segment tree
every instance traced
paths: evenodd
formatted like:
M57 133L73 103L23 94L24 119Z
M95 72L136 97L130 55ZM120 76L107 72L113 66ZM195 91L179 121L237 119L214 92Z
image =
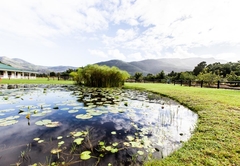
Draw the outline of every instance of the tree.
M219 80L220 80L221 77L220 76L215 74L216 73L211 72L209 73L204 71L202 72L197 76L199 80L202 80L207 82L208 86L209 86L215 83Z
M138 82L142 79L143 75L143 73L137 72L134 74L135 81Z
M180 77L181 80L195 80L195 76L191 73L193 72L181 72Z
M200 63L194 68L193 73L196 77L200 72L202 72L207 65L205 61L203 61Z
M230 81L239 81L240 80L240 76L237 76L233 70L231 73L226 75L227 80Z
M163 70L159 73L157 74L156 75L156 79L163 80L161 79L165 79L165 74Z
M149 73L149 75L148 73L146 77L144 77L144 80L150 81L154 81L155 77L153 74Z

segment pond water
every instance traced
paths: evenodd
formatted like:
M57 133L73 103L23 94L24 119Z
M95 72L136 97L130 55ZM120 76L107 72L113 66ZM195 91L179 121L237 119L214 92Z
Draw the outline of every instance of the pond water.
M84 88L73 86L42 86L36 87L19 87L15 89L1 89L0 94L0 161L1 165L19 165L23 166L32 165L82 165L142 165L143 161L155 158L162 158L168 155L177 149L181 147L181 144L189 139L195 127L197 119L197 115L190 110L169 99L147 92L143 92L130 90L112 89L102 89Z

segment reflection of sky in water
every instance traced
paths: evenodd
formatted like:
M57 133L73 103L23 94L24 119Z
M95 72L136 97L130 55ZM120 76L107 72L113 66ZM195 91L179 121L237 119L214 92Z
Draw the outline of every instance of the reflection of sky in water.
M18 123L10 126L0 127L0 163L7 165L16 163L19 160L20 152L26 150L27 144L31 143L31 153L29 153L32 162L46 162L46 156L51 156L50 152L52 148L56 148L59 141L55 138L62 135L66 146L72 144L73 138L67 137L71 131L82 131L88 129L92 130L91 139L93 146L97 146L98 141L115 142L122 142L127 141L125 136L130 135L134 136L138 132L139 137L148 136L148 140L153 141L153 149L161 150L164 157L181 146L180 142L189 139L197 119L197 115L175 102L170 100L164 101L164 105L142 101L132 100L128 99L124 102L120 102L118 106L101 106L96 109L109 112L86 120L78 119L74 117L81 113L85 114L86 110L82 103L78 102L78 98L71 91L67 91L63 88L48 89L36 88L33 90L23 89L3 90L0 96L0 119L17 115L20 109L26 112L31 111L30 126L24 114L20 116ZM59 121L61 125L55 128L47 128L44 126L35 126L35 122L43 119L50 119L53 121ZM37 110L37 113L47 111L46 116L34 116L33 110ZM45 142L41 144L36 143L33 139L37 137L42 138ZM117 160L113 157L101 159L102 161L111 162ZM121 159L126 157L124 152L118 152L117 158ZM79 111L75 113L68 113L68 111L74 109ZM156 150L154 153L156 157L160 156ZM4 112L8 109L15 109L8 112ZM116 135L111 134L112 131L116 131ZM58 105L59 109L52 109ZM128 106L123 105L126 101ZM8 97L7 101L3 97ZM23 163L27 165L32 163Z

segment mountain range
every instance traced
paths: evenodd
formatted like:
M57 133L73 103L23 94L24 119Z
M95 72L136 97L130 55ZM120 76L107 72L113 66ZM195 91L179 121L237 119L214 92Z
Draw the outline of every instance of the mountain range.
M183 59L177 58L163 58L161 59L149 59L140 61L124 62L126 61L116 60L105 61L97 63L99 65L115 66L122 70L126 70L129 74L134 75L134 73L139 72L144 73L142 74L147 75L148 73L155 74L156 74L162 71L162 69L165 73L169 73L172 71L178 72L185 71L192 71L200 62L204 61L208 64L211 64L217 62L224 63L228 62L227 61L215 59L216 58L187 58ZM59 72L63 72L69 69L77 69L77 67L69 66L45 66L35 65L24 60L17 58L11 58L13 59L3 56L1 58L0 56L0 61L3 63L11 65L13 67L26 70L30 70L37 71L40 73Z
M208 64L211 64L217 62L224 63L228 62L223 60L218 60L214 58L187 58L183 59L177 58L163 58L161 59L149 59L140 61L126 62L119 60L113 60L102 62L96 63L99 65L116 66L121 70L125 70L129 72L129 74L134 75L134 73L139 72L143 73L145 75L150 74L148 73L155 74L156 74L162 71L162 69L165 73L169 73L172 71L177 72L188 71L192 71L196 65L197 66L200 62L204 61Z
M10 58L3 56L1 57L0 58L0 62L4 63L5 64L11 65L11 66L16 68L25 70L36 71L40 73L45 73L54 72L58 73L59 72L63 72L69 69L77 69L77 67L69 66L45 66L37 65L33 64L21 59L17 58Z

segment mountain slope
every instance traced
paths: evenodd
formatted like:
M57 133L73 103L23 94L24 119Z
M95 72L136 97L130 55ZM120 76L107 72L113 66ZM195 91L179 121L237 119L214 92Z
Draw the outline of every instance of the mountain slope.
M201 61L206 61L207 64L211 64L215 62L226 63L226 61L214 59L215 58L187 58L183 59L177 58L164 58L160 59L149 59L140 61L126 62L119 60L113 60L96 63L99 65L115 66L122 70L126 70L129 74L133 75L137 72L140 72L147 76L148 73L155 74L156 74L162 71L162 70L166 73L168 73L172 71L178 72L185 71L192 71L196 65L197 66ZM63 72L69 69L75 69L78 67L66 66L45 66L35 65L21 59L15 58L12 59L7 57L0 57L0 61L13 67L26 70L30 70L37 71L40 73L59 72Z
M13 67L26 70L37 71L40 73L59 72L63 72L67 70L68 69L75 69L78 67L66 66L52 66L54 67L45 66L35 65L24 60L17 58L11 58L13 59L3 56L1 58L0 56L0 61L3 63L11 65Z
M192 71L196 65L197 66L201 61L206 61L207 64L211 64L215 62L226 63L226 61L214 59L215 58L188 58L184 59L174 58L164 58L162 59L150 59L139 61L130 62L126 62L118 60L113 60L97 63L99 65L115 66L119 68L120 69L128 71L131 75L133 75L137 72L141 72L145 75L149 73L154 74L156 74L162 71L162 69L165 73L169 73L172 71L178 72L185 71Z

